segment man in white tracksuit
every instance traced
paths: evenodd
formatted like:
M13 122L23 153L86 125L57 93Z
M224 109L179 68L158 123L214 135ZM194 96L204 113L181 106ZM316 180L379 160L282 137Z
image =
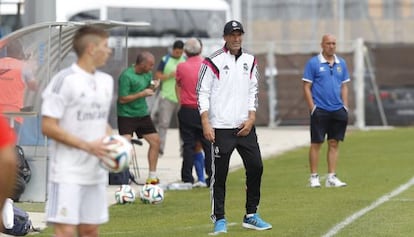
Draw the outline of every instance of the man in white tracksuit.
M260 197L261 178L263 171L263 165L254 125L256 115L258 88L258 78L257 63L254 56L244 52L241 47L242 37L244 33L243 27L239 21L229 21L224 28L224 34L225 46L205 59L200 69L197 90L199 111L201 115L204 137L211 142L213 154L211 186L212 200L212 213L211 217L214 223L214 234L227 233L227 226L225 216L225 188L231 154L236 148L242 158L246 173L246 214L243 219L243 227L258 230L265 230L273 228L270 224L262 220L257 213Z

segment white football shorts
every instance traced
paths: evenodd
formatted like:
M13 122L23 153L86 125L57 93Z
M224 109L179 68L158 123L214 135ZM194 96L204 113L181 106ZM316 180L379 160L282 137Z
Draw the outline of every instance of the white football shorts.
M106 186L105 184L85 185L49 182L48 198L46 205L46 218L48 223L58 223L75 225L84 224L101 224L107 222L109 219Z

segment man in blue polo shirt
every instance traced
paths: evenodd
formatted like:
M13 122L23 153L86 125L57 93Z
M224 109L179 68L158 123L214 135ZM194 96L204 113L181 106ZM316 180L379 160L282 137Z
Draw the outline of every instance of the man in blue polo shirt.
M335 54L336 48L336 37L330 34L326 34L322 38L321 46L322 52L316 56L312 57L306 64L303 76L303 86L304 94L310 113L310 126L311 144L309 152L310 174L310 187L314 188L321 187L318 172L318 165L320 149L327 134L328 146L327 156L328 168L328 174L325 185L327 187L343 187L347 185L336 177L336 168L338 156L339 142L344 140L348 119L348 83L350 80L345 60L339 57Z

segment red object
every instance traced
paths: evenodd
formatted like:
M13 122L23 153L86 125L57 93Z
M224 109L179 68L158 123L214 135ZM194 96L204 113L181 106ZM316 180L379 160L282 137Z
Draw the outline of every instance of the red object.
M8 145L13 144L16 142L16 136L13 130L10 126L6 119L5 119L3 115L0 115L0 148L2 148Z

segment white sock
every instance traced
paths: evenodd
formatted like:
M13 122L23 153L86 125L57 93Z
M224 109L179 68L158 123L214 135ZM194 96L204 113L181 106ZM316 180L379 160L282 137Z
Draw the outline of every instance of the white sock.
M318 173L311 173L311 177L317 177L318 175Z
M329 179L335 176L335 173L328 173L328 177Z
M151 178L157 178L156 172L154 171L150 171L148 177Z
M246 214L246 217L249 218L254 216L254 212L253 214Z

